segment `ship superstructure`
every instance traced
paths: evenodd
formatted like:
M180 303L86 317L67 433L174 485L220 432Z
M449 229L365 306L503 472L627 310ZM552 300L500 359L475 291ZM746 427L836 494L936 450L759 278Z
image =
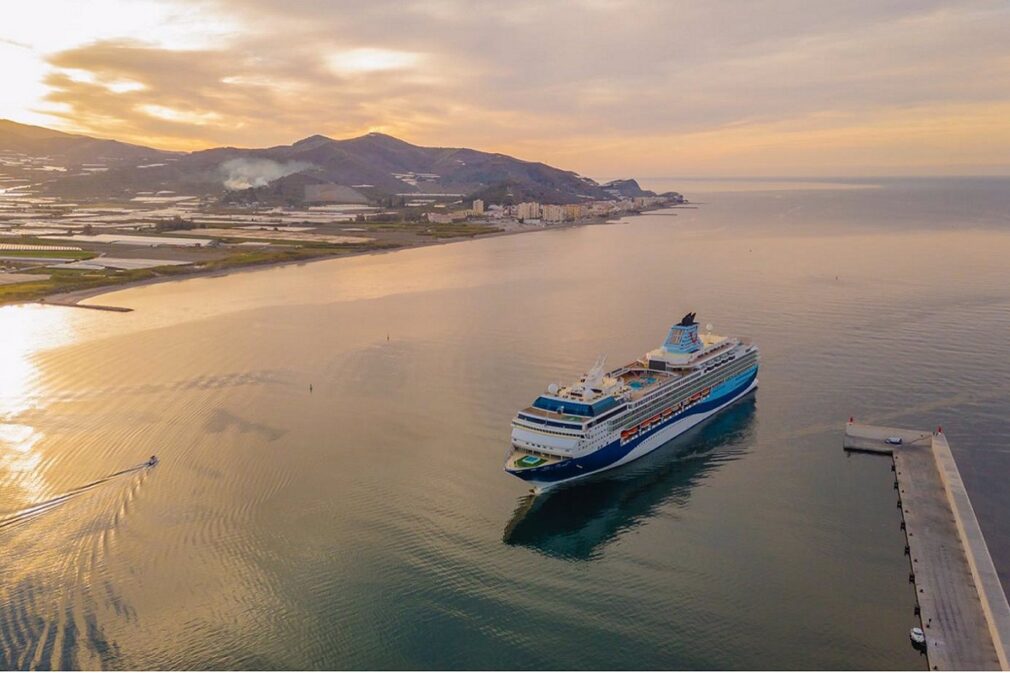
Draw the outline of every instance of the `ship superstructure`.
M734 402L757 386L758 347L745 338L701 334L693 312L688 314L677 324L672 326L662 346L647 353L639 360L606 372L603 357L574 384L563 386L553 384L528 407L518 412L512 423L511 448L504 470L541 488L603 471L641 457Z

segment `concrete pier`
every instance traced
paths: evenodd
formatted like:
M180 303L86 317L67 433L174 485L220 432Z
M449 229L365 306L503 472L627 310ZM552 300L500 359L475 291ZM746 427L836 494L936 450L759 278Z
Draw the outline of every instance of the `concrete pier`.
M894 466L899 505L901 509L921 622L927 641L926 653L931 670L1010 670L1010 609L947 441L942 432L931 432L857 424L849 421L842 446L847 450L891 455ZM902 442L896 445L884 441L899 436Z
M82 304L74 302L65 302L49 300L40 300L39 303L54 306L78 308L116 312L132 312L133 308L106 305L90 304Z

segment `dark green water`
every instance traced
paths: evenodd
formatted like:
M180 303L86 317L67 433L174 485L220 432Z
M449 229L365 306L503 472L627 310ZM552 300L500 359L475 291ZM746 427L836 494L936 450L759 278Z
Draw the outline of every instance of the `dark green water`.
M923 668L926 662L907 643L914 601L887 459L843 454L840 439L845 419L946 429L1004 580L1010 567L1007 479L1010 462L1010 181L898 181L876 188L698 194L702 207L648 215L615 224L557 230L125 290L95 301L135 307L129 315L37 306L0 308L0 511L0 668ZM648 457L596 480L531 500L522 483L501 472L512 414L552 381L572 379L605 351L614 363L635 357L662 341L667 325L692 309L717 332L749 335L762 346L761 386L754 395ZM131 471L22 516L17 513L144 460L155 452L162 458L156 469Z

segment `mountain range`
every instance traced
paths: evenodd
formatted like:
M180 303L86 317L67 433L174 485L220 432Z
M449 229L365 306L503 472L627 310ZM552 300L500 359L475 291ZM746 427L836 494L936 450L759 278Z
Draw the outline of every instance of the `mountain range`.
M152 160L163 156L174 156L179 154L121 142L65 133L41 127L22 124L0 118L0 151L16 152L34 156L47 156L60 159L71 163L88 163L110 161L115 162Z
M602 184L573 172L504 155L463 148L421 147L378 132L340 141L317 134L287 145L255 149L225 147L182 153L72 134L0 120L0 150L45 158L68 167L66 173L48 174L40 189L48 194L76 198L123 198L139 192L165 191L219 197L227 201L281 202L290 204L317 201L401 203L417 195L436 194L501 203L535 200L545 203L564 203L652 195L631 179Z

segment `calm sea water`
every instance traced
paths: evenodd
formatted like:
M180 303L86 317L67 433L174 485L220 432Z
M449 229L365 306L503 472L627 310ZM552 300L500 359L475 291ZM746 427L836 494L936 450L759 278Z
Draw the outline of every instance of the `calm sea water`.
M704 192L703 205L602 224L124 290L94 301L135 307L129 315L36 306L0 308L0 668L923 668L926 662L907 644L914 599L887 459L843 454L841 439L845 419L928 428L945 426L1005 583L1010 574L1010 267L1010 180L918 180L862 188ZM615 365L659 344L667 325L691 309L719 332L752 336L762 347L761 387L753 396L642 460L589 482L534 499L502 470L512 414L552 381L568 381L606 352ZM128 471L155 452L162 460L155 469Z

